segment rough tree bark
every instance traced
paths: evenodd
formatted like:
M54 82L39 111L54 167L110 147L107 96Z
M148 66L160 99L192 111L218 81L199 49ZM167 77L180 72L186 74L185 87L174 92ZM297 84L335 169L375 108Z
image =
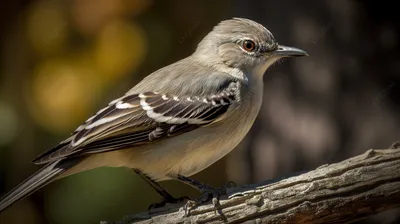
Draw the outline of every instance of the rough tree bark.
M312 171L277 181L253 185L241 186L227 189L227 196L220 197L220 202L215 211L214 205L210 203L193 208L188 212L184 210L182 206L168 206L159 211L148 212L127 216L122 220L114 223L126 224L131 223L241 223L245 222L252 223L347 223L359 220L371 215L400 206L400 142L392 145L391 149L369 150L363 154L338 163L322 166ZM101 222L105 224L111 222Z

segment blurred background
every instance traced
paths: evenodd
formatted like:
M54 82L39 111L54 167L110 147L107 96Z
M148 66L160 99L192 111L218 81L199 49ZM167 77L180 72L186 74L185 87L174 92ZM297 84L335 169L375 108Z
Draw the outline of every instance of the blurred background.
M233 17L246 17L257 21L270 29L279 43L305 49L311 56L286 61L271 68L265 76L264 102L257 121L245 140L228 156L194 177L211 185L218 186L230 180L240 184L254 183L292 173L313 169L323 164L335 162L360 154L370 148L385 148L400 139L400 33L398 8L392 3L379 1L315 0L299 1L245 0L196 1L103 0L15 0L0 2L0 196L38 169L30 162L36 155L52 147L65 138L80 124L114 98L118 97L151 72L191 54L200 40L221 20ZM117 220L125 215L147 210L149 204L158 202L161 198L134 173L126 169L101 168L72 176L53 183L0 214L0 223L40 223L63 224L98 223L102 220ZM194 190L180 183L169 181L162 184L175 196L198 196ZM390 211L358 223L396 223L400 221L399 211Z

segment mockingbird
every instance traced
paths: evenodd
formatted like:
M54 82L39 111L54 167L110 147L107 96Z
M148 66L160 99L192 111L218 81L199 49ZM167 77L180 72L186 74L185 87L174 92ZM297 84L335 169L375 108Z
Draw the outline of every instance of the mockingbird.
M262 102L263 84L263 76L268 67L283 57L302 56L308 55L305 51L296 48L279 45L270 31L263 26L251 20L240 18L234 18L221 22L201 40L193 54L177 62L153 72L131 89L123 96L110 102L108 106L98 112L75 130L71 136L52 149L40 155L34 160L34 164L44 164L44 167L25 180L0 200L0 211L53 181L83 171L100 167L128 167L143 177L164 199L162 203L178 201L157 184L158 181L173 179L186 183L207 195L213 188L187 177L203 170L227 154L243 139L255 120Z

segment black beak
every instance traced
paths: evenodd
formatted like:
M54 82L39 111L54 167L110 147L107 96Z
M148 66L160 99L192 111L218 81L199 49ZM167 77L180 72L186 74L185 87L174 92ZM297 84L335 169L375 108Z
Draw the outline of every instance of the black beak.
M293 57L304 56L308 56L307 52L306 52L302 50L297 48L280 45L279 45L277 50L276 50L271 54L281 57Z

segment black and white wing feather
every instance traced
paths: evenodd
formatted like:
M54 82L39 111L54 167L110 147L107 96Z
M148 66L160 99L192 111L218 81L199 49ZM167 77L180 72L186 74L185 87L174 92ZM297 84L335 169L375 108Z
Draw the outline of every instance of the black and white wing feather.
M204 97L192 96L187 96L179 97L157 92L149 92L127 95L112 102L105 108L101 110L94 116L90 118L73 133L70 138L62 142L54 148L37 157L34 161L37 164L42 164L69 157L82 156L86 154L128 148L136 145L149 143L166 138L184 133L209 124L218 120L238 98L239 94L238 82L231 82L226 88L214 95Z

